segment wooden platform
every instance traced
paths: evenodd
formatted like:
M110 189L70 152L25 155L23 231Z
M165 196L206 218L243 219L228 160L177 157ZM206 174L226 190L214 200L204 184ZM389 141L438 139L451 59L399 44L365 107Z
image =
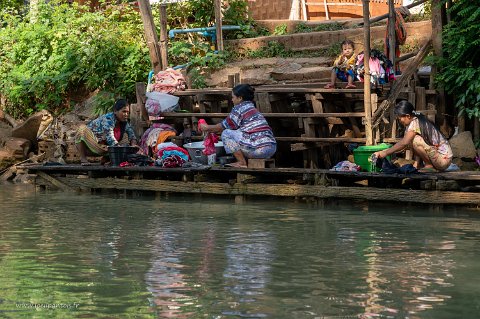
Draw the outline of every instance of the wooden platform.
M273 196L278 197L304 198L317 200L330 199L344 199L399 202L403 205L407 203L419 203L433 205L453 204L470 206L480 209L480 172L454 172L404 175L363 172L341 172L319 169L291 168L224 168L215 166L207 169L185 168L133 167L124 168L99 165L93 166L69 165L50 166L36 165L23 165L18 169L37 175L35 183L40 188L57 188L67 191L79 191L108 190L171 193L205 194L225 196L232 196L238 201L250 196L259 197Z

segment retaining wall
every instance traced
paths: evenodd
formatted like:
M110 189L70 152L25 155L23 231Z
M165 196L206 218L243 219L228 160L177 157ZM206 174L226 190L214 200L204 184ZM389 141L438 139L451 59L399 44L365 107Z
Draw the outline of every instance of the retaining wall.
M356 28L336 31L301 33L289 35L277 36L269 36L254 38L234 40L230 40L226 41L226 45L232 46L239 50L257 50L262 47L267 46L269 42L274 41L281 43L288 49L295 50L313 50L341 42L347 38L355 42L355 51L360 52L363 48L363 28ZM407 44L413 45L422 43L423 41L431 36L431 20L425 21L406 23L407 35ZM380 40L384 40L386 31L385 25L371 28L371 35L372 43Z
M248 0L249 6L252 16L256 20L278 20L289 19L292 8L292 3L299 0ZM328 0L327 3L329 3L328 10L330 19L358 18L363 16L362 0ZM324 0L306 0L307 20L326 20ZM371 16L376 16L384 14L388 12L388 0L370 0L370 12ZM404 2L401 0L394 0L395 6L400 6ZM301 16L302 9L299 7L299 16Z

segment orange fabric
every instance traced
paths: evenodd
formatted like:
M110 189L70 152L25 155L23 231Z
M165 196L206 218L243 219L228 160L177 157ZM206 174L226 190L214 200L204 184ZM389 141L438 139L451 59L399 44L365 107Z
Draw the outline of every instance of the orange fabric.
M176 133L172 131L166 130L168 131L163 131L158 134L157 143L156 145L158 146L160 144L166 141L169 137L174 136L176 136Z

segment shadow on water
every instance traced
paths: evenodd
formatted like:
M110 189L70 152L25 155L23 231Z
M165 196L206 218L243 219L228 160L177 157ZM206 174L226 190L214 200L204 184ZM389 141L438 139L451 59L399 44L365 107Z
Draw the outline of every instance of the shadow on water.
M225 199L191 196L156 196L81 195L58 192L37 193L30 186L0 185L0 315L15 318L123 318L128 317L155 318L474 318L478 312L480 289L477 284L480 278L480 219L470 211L452 208L431 212L424 207L347 201L318 204L275 199L251 200L236 206L232 198Z

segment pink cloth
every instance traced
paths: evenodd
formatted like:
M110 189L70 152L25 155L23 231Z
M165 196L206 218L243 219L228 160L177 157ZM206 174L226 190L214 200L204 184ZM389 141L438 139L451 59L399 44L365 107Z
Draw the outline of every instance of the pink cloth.
M205 155L209 155L217 153L216 152L215 147L215 143L219 140L217 135L213 133L209 133L205 136L203 144L205 148L204 148L203 152Z
M171 94L178 90L186 90L186 82L181 72L175 70L171 68L167 68L166 70L158 72L155 76L155 83L152 84L152 90L154 91L166 93Z

